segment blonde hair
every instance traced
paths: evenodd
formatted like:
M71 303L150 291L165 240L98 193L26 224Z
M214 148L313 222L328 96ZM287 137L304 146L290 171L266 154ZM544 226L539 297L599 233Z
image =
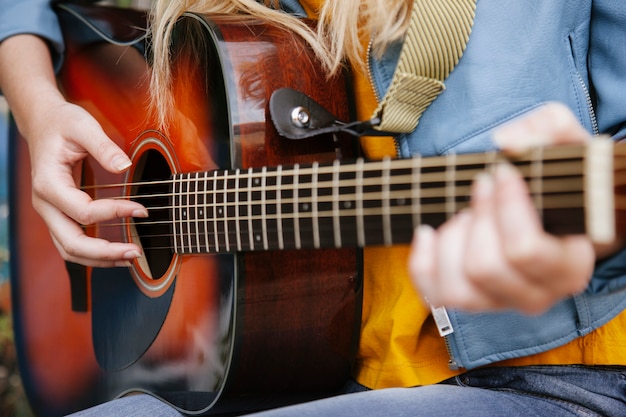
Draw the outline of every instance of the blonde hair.
M409 22L412 0L325 0L317 15L319 22L316 29L312 29L297 18L278 9L278 0L192 0L156 0L153 6L151 16L152 47L154 59L151 81L151 90L152 98L158 118L162 125L166 125L171 102L170 88L172 75L170 65L171 59L169 47L173 29L177 19L185 12L199 13L242 14L252 15L266 19L282 27L288 28L303 38L311 47L330 77L342 68L346 61L355 66L363 66L363 38L371 36L372 50L379 56L389 44L403 37Z

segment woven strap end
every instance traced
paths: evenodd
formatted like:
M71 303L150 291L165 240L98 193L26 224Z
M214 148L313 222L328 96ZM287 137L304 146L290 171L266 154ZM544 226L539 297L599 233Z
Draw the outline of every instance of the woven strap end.
M375 127L376 130L400 133L408 133L413 131L417 125L422 112L426 108L432 103L439 94L445 90L445 86L443 82L436 79L408 73L396 73L394 82L374 113L374 117L378 117L382 120L381 124Z

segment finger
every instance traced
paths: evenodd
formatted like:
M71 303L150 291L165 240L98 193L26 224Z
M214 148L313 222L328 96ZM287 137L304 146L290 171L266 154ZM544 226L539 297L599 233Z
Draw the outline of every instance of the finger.
M545 233L542 226L523 179L511 166L503 165L496 169L497 204L499 209L496 216L503 246L503 251L508 262L531 282L549 292L553 297L564 296L583 289L590 278L595 258L592 244L586 237L580 236L556 237Z
M68 254L64 252L63 246L51 235L54 244L58 251L62 256L65 261L71 262L82 265L93 267L105 268L118 267L128 267L132 266L132 259L126 260L110 260L97 258L77 256L73 256Z
M119 173L124 171L132 165L132 161L120 147L108 137L100 125L87 112L81 120L73 124L73 130L71 133L72 138L77 141L76 143L96 159L99 164L108 171L115 173Z
M49 226L50 233L57 248L65 260L83 264L89 266L118 266L122 264L126 265L130 261L141 256L141 249L134 243L110 242L100 238L88 237L80 226L52 206L47 205L39 213Z
M434 278L436 276L435 249L435 245L436 237L434 229L428 225L420 225L415 229L409 258L409 270L412 281L414 285L420 293L425 302L438 305L439 301L436 297Z
M495 218L497 210L494 179L489 174L480 174L475 180L472 190L472 222L469 228L468 244L464 262L464 273L468 280L477 291L481 292L485 301L484 305L474 307L484 309L502 309L506 308L525 309L528 302L542 296L540 289L534 285L528 283L526 279L516 269L511 267L502 250L503 244Z
M501 149L514 153L520 153L532 146L541 146L574 143L583 143L589 141L592 137L590 133L584 129L569 108L559 103L548 103L519 118L512 121L495 130L493 136L493 140Z
M438 275L435 280L436 288L434 292L441 304L450 307L473 311L489 309L494 308L491 302L467 277L464 270L464 263L467 247L473 243L468 240L470 227L473 221L473 212L466 210L456 215L439 229L439 237L437 243L437 265Z
M57 181L47 181L33 189L33 206L39 211L38 206L44 204L49 204L56 207L62 212L77 222L83 225L88 225L118 218L137 217L148 217L148 212L146 208L139 203L123 199L118 200L110 199L93 200L88 194L78 189L71 183L63 184L61 179Z

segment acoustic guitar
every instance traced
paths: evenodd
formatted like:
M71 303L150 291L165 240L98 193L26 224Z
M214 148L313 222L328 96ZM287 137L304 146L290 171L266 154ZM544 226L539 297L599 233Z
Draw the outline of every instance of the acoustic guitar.
M410 242L413 228L423 222L437 226L468 204L470 185L476 173L494 166L505 157L496 153L375 161L359 159L357 143L342 120L352 120L346 76L327 78L303 41L291 33L266 22L239 16L186 15L178 22L173 46L175 116L167 131L160 131L147 107L150 52L145 37L145 14L136 11L62 4L58 8L68 49L59 80L68 99L88 109L135 162L127 175L111 175L89 157L80 169L81 187L94 198L133 199L147 206L150 217L86 226L87 234L111 240L136 242L146 255L129 268L89 268L62 262L39 216L31 209L28 153L23 140L13 141L11 255L14 320L21 372L30 402L38 415L61 415L131 393L146 391L188 414L229 414L267 408L334 394L349 376L359 336L361 283L359 247ZM525 176L547 230L556 233L587 233L597 241L611 240L615 233L623 233L624 146L600 139L589 144L532 150L512 161ZM333 118L321 127L310 123L308 109L320 107ZM284 121L292 121L295 135L284 134ZM300 103L280 102L285 90Z
M61 4L58 9L68 48L59 81L67 98L92 112L106 131L135 161L128 175L110 175L89 158L80 172L83 189L95 198L133 198L149 207L149 220L87 226L87 234L120 241L137 241L145 252L144 260L128 268L88 268L64 263L56 252L44 224L31 207L28 152L24 140L13 140L11 243L12 284L16 340L26 394L37 415L62 415L132 392L149 392L187 413L224 413L260 409L326 395L339 389L349 375L359 332L361 282L358 250L354 247L307 250L306 219L301 220L302 250L297 250L286 231L298 221L284 224L285 240L282 250L238 251L235 246L260 248L259 231L271 229L270 222L262 222L259 201L243 204L237 228L233 224L234 198L270 198L270 189L297 190L285 180L279 187L261 179L262 167L335 160L338 155L355 156L355 141L329 134L297 142L279 137L265 112L271 92L282 87L301 91L347 120L349 108L345 77L326 78L304 43L292 34L260 21L224 16L186 16L178 27L174 58L176 115L167 133L158 131L147 109L149 64L145 58L145 14L133 10ZM236 169L240 173L215 180L226 169ZM234 183L240 193L224 191ZM219 190L212 198L204 198L211 190ZM226 236L213 239L214 229ZM240 238L233 235L240 226Z

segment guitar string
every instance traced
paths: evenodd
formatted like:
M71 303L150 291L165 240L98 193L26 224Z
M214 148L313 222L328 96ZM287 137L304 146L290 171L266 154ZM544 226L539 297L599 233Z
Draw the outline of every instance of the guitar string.
M485 163L482 156L472 155L462 155L462 160L455 163L453 184L440 177L451 171L449 164L440 165L437 160L447 162L448 158L419 158L393 161L394 168L384 167L389 173L388 178L393 180L385 182L386 186L408 186L407 190L402 189L384 192L385 202L392 198L398 205L391 205L381 214L378 207L367 207L362 213L366 216L394 216L429 212L446 213L450 210L437 209L446 203L423 203L428 199L447 198L448 206L452 189L463 192L457 198L461 200L458 208L464 208L463 200L469 197L470 184L458 185L458 183L471 182L475 175L490 165ZM234 192L228 189L226 179L215 177L214 181L224 181L224 189L218 193L201 193L191 186L207 180L207 176L201 177L197 174L178 174L175 178L162 181L144 181L136 183L85 186L83 190L93 190L169 185L175 182L187 184L187 193L187 209L197 211L218 205L226 210L223 217L209 219L207 214L195 218L139 223L143 225L171 224L174 226L192 223L197 227L199 221L215 225L219 223L226 225L234 221L230 216L228 209L236 207L236 203L229 201L228 196ZM556 180L560 196L558 205L552 205L548 199L544 208L568 208L563 203L563 178L570 174L580 175L580 162L569 161L571 157L580 155L579 147L565 159L561 153L555 159L559 166L546 162L542 190L549 189L550 181L545 176L552 171L558 174ZM303 186L307 182L299 182L297 188L277 182L280 186L264 185L264 195L275 191L281 204L287 207L295 199L282 197L283 190L293 191L300 205L311 207L315 203L315 209L319 209L319 204L333 202L333 196L318 195L315 199L299 193L310 190ZM398 175L398 171L416 169L420 170L420 204L416 211L398 202L412 199L403 193L412 191L411 180L414 174ZM328 174L336 175L339 168L339 174L354 174L354 164L335 164L316 167L300 167L299 177L306 177L315 169L317 175ZM312 219L313 215L303 210L298 210L297 216L283 213L280 217L269 214L263 216L243 215L246 222L263 220L264 225L268 220L279 222L282 228L285 221L299 222L307 218ZM253 182L256 177L266 178L284 178L289 176L289 170L259 171L250 170L248 176L242 176L246 185ZM180 197L180 193L168 192L169 193L114 196L113 199L131 199L140 200L147 199ZM369 162L360 166L362 172L376 173L383 170L379 163ZM328 181L319 181L317 191L330 190L333 194L336 187L335 179ZM525 161L517 161L518 168L526 178L525 170L532 170L532 163L536 164L536 158ZM363 188L381 186L380 178L363 177ZM363 191L365 201L380 200L381 191ZM336 212L329 210L320 210L314 218L332 219ZM342 178L340 187L346 190L356 186L356 181ZM241 187L238 181L237 186L240 193L259 192L258 187ZM175 207L147 207L152 213L161 210L173 210ZM343 207L340 214L343 218L357 215ZM265 201L264 207L276 205L276 200L270 198ZM129 224L128 222L115 224L110 222L101 226L112 227ZM423 187L427 184L444 183L444 187ZM341 195L343 201L355 195L345 193ZM217 203L215 196L223 196L225 201ZM211 200L211 203L198 202L199 199ZM291 232L287 226L281 235ZM498 160L491 153L490 161ZM543 155L542 160L546 161L550 155ZM323 226L324 230L331 230L335 228ZM237 209L235 217L242 216ZM572 208L579 208L581 204L575 204ZM249 225L245 233L252 232ZM436 171L427 173L428 168ZM578 182L578 178L569 181ZM245 202L250 207L251 201ZM273 233L278 230L267 230ZM230 234L222 232L226 237ZM463 165L471 167L464 169ZM212 173L217 176L218 171ZM172 233L170 237L178 234ZM222 171L227 175L228 171Z
M244 214L233 211L233 215L228 212L225 216L210 218L206 215L176 220L180 223L195 222L208 220L209 222L236 221L246 222L250 220L254 221L266 219L271 220L285 219L283 220L311 218L333 218L335 213L332 208L320 209L319 204L317 214L311 213L313 199L300 199L299 201L301 209L296 213L283 211L281 215L273 214ZM401 205L393 205L384 210L382 206L366 207L362 209L365 216L384 216L387 211L392 216L415 214L418 210L425 214L446 214L450 213L446 208L446 203L441 196L442 201L432 202L422 202L417 210L411 204ZM543 194L546 199L545 209L559 210L583 208L582 201L583 196L582 191L572 191L547 196ZM353 204L348 207L340 208L340 217L357 217L357 210ZM138 224L147 225L172 224L173 220L145 221L139 219ZM127 222L105 222L101 225L118 227L128 224ZM170 212L174 207L157 207L149 210ZM457 210L465 208L463 204L469 205L469 201L457 200ZM282 199L283 210L293 200ZM209 208L210 204L193 206L200 208ZM273 202L266 202L266 207L274 207ZM261 204L252 207L261 209ZM367 201L381 201L379 200L371 200L363 199ZM465 197L469 198L469 194Z
M139 194L127 196L114 196L109 198L115 200L144 200L180 197L186 197L190 200L196 200L198 196L207 202L188 203L206 207L217 204L223 207L245 206L249 201L235 201L235 192L239 196L252 192L260 193L261 189L254 187L238 186L237 191L233 189L212 191L196 191L172 192L148 194ZM411 199L410 194L414 186L405 180L412 178L410 174L400 176L392 176L387 185L392 186L402 186L386 192L379 190L367 190L373 188L382 187L382 183L364 179L363 189L364 201L374 201L389 200L394 201ZM471 180L469 175L466 179L457 177L453 185L441 180L423 181L419 185L421 200L445 198L449 197L451 188L458 200L468 198L471 194ZM265 191L267 195L280 194L280 198L274 200L266 198L265 205L274 205L279 200L284 204L292 204L296 198L285 196L285 194L298 192L297 202L309 204L313 202L313 198L305 195L314 188L308 188L304 182L299 182L297 188L283 182L279 186L265 185ZM566 173L555 177L543 178L542 194L546 196L575 191L582 191L582 177L570 176ZM319 203L333 202L335 198L333 192L335 185L332 179L328 181L319 181L315 189L319 192L315 200ZM339 188L344 191L340 194L340 201L353 201L356 197L356 193L345 191L356 188L357 181L344 179ZM174 206L150 206L148 210L174 209ZM222 201L216 201L216 197L227 197ZM432 184L445 184L437 187L431 187ZM252 202L261 202L252 198ZM422 179L427 176L422 173ZM197 181L188 181L189 184Z
M245 223L256 222L265 223L269 233L276 234L282 229L282 235L286 236L296 232L295 223L302 230L297 233L306 235L313 230L307 224L314 216L320 220L320 233L333 232L335 228L326 222L334 218L332 208L318 210L317 217L310 211L305 212L301 210L297 213L283 212L281 216L271 214L261 215L253 215L247 213L235 215L225 209L223 217L215 218L208 218L210 211L203 217L180 219L175 222L171 220L155 221L141 221L139 225L146 226L171 225L175 228L183 229L190 224L194 226L204 223L214 226L215 230L211 234L217 233L215 242L218 246L220 241L217 236L231 236L227 231L217 231L217 225L236 224L239 217L239 224L243 224L243 234L251 236L256 232L256 226L251 227ZM565 194L544 197L544 210L556 209L581 208L582 194L569 195ZM423 203L418 211L424 216L433 215L447 217L446 205L445 201ZM411 216L417 211L411 206L394 206L390 207L389 213L393 218L393 226L398 228L398 218L402 216ZM362 215L369 219L382 218L382 207L368 207L363 209ZM356 208L351 209L341 208L341 215L342 219L352 218L356 220L357 214ZM159 237L171 237L180 236L181 232L175 233L171 232L167 234L157 234L151 233L141 236L147 239ZM383 226L377 228L377 223L368 221L368 233L374 233L383 230ZM412 217L408 217L401 222L399 226L406 225L417 226L412 224ZM342 230L348 232L347 236L354 234L353 229L346 227L345 220L342 224ZM99 227L126 226L128 222L115 224L107 223ZM300 199L300 204L312 204L312 198ZM460 201L457 208L462 209L468 205L468 201ZM203 236L210 232L202 229L202 233L196 233L196 236ZM282 203L288 207L289 203L287 199L283 199ZM167 211L174 209L170 207L161 209ZM207 207L207 205L199 205L196 207ZM271 202L265 202L271 207ZM381 193L372 193L378 195Z
M282 220L282 234L283 238L290 236L295 243L295 234L297 230L300 237L311 237L310 241L313 242L314 229L310 223L301 219L297 222L300 229L295 229L296 220ZM372 245L372 241L379 245L385 243L382 238L384 229L380 216L376 216L380 224L372 220L371 216L367 216L367 245ZM342 239L345 246L357 246L356 218L352 217L352 223L342 223ZM331 236L335 228L330 224L331 218L319 219L318 226L321 236ZM412 221L408 217L399 222L393 221L394 232L406 232L408 224L412 226ZM279 228L275 226L276 222L272 221L266 225L268 235L278 239ZM245 230L242 237L255 236L261 233L257 225L253 231ZM163 238L172 238L181 234L168 234L146 236L146 239ZM174 245L162 246L144 246L144 250L157 249L173 249ZM225 244L221 243L225 236L224 232L219 232L218 244L221 252L225 250ZM576 220L569 223L562 222L561 226L573 228L572 227L580 225L580 221ZM211 252L215 245L209 245L209 247L202 246L200 252ZM424 222L433 225L439 225L446 218L441 218L434 222ZM408 243L408 240L400 240L396 238L390 243ZM322 247L330 247L334 246L330 238ZM277 243L269 246L273 249L278 247L277 241L270 240ZM256 249L256 247L247 246L244 250ZM193 237L199 242L202 235ZM297 248L295 245L284 245L290 248ZM234 231L227 235L234 238ZM183 253L188 251L182 249Z
M224 181L224 177L181 178L179 173L175 179L152 181L86 186L80 188L85 191L116 190L130 188L156 186L167 186L179 183L186 185L195 184L205 181ZM580 162L551 165L551 169L544 169L541 179L547 184L552 178L561 181L568 177L578 177L582 175ZM412 173L395 168L390 173L388 185L412 187ZM134 199L167 197L186 193L192 195L197 191L175 192L169 191L160 193L148 194L139 194L117 195L106 198L113 199ZM436 184L447 183L445 169L440 172L421 172L421 185ZM484 168L470 169L456 170L454 183L471 182L479 172L485 172ZM240 179L247 184L258 177L267 179L278 178L275 172L269 171L264 175L241 175ZM384 185L379 177L364 177L362 182L363 187ZM533 167L527 166L518 169L527 182L534 180L536 176L528 173ZM317 189L325 189L332 190L333 182L329 172L329 180L319 180ZM357 182L355 179L345 178L340 180L340 188L347 188L356 186ZM270 184L265 185L265 191L274 191L283 190L290 185L283 182L279 186ZM234 192L233 188L213 193L205 191L205 195L223 195ZM299 185L308 184L301 179L307 177L307 173L299 173ZM283 170L280 179L289 178L289 171ZM339 174L354 174L355 171L344 170ZM239 192L248 192L248 186L240 187ZM252 191L260 191L259 187L251 186ZM378 170L370 170L370 173L376 173ZM299 190L307 189L299 186ZM234 171L222 171L231 173Z
M515 158L507 157L504 153L494 152L479 154L464 154L455 156L455 166L457 171L464 171L464 167L474 168L473 172L477 173L486 169L495 164L507 162L512 163L523 170L525 166L529 167L537 161L530 150L526 155L519 156ZM545 167L564 168L560 165L555 165L563 162L568 163L573 160L578 162L583 158L585 145L562 145L558 147L544 149L541 160ZM441 156L439 157L420 157L392 160L392 171L409 170L419 167L421 171L438 170L441 174L450 166L449 157ZM160 180L86 186L80 187L84 190L98 190L110 188L129 187L144 185L158 185L167 184L173 181L172 178ZM385 167L385 161L368 161L360 166L363 172L375 172L382 171ZM355 173L358 162L339 163L340 173ZM319 165L318 174L332 174L336 168L334 163ZM311 175L315 169L311 166L299 165L299 175L304 176ZM263 175L261 167L247 174L252 178L257 178ZM283 175L288 176L288 167L283 165ZM268 170L267 174L276 174L277 170ZM578 164L578 173L583 172Z
M438 179L426 180L429 174L422 174L422 181L419 188L422 202L431 199L442 199L448 197L450 193L450 188L454 189L457 198L461 200L469 198L470 194L470 178L475 177L472 173L464 177L458 175L454 184L448 184ZM560 195L568 192L581 191L581 180L577 177L567 177L567 173L561 172L558 177L543 179L544 183L542 188L545 195L549 196L551 192ZM209 202L194 202L197 207L206 208L213 205L218 205L227 209L239 205L234 201L230 201L227 196L235 194L234 190L221 190L213 192L188 191L182 194L188 197L201 197ZM295 198L282 196L286 192L298 193L299 204L310 205L314 200L305 195L310 189L304 186L306 183L300 182L297 188L282 183L280 187L266 186L266 191L276 191L276 196L280 191L280 196L278 200L266 199L266 205L271 206L280 200L281 204L289 206L294 202ZM403 200L411 200L408 195L414 187L406 180L412 177L408 175L399 176L394 175L388 185L402 186L407 188L390 190L385 197L397 202ZM375 179L365 179L363 197L367 201L380 201L382 193L377 190L368 192L365 187L376 187L382 185ZM330 192L326 195L317 196L317 203L327 203L333 201L332 192L334 188L333 180L318 182L318 190ZM117 196L112 199L126 199L133 198L137 200L161 198L169 198L182 195L173 191L168 193L146 194L139 194L135 196ZM356 181L350 180L343 180L341 189L350 189L356 187ZM341 195L342 201L347 202L353 201L356 195L344 191ZM259 192L259 188L251 187L239 187L239 194L245 194L251 191ZM152 211L163 210L173 210L175 206L153 206L147 208ZM442 184L446 184L442 187L428 187L428 184ZM224 201L216 202L216 196L227 197ZM561 204L559 207L551 204L547 208L567 208ZM186 180L187 183L197 183L197 179ZM245 200L243 204L239 204L240 207L251 202Z

